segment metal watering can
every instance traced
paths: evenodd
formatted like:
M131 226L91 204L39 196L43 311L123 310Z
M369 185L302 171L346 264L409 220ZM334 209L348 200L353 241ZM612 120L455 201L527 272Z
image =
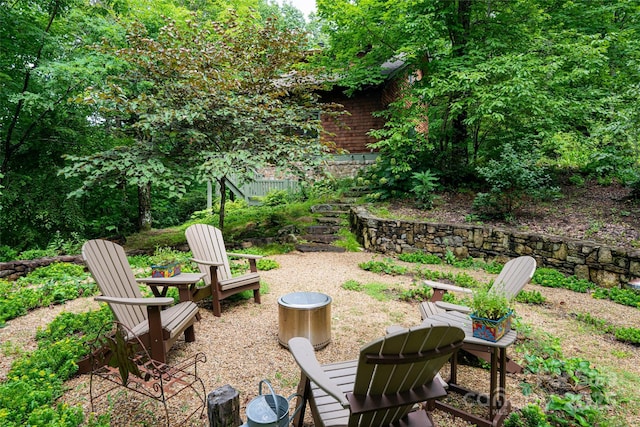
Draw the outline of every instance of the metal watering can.
M259 396L250 401L246 409L247 422L241 427L287 427L301 408L302 405L298 406L289 417L289 406L292 399L301 395L295 393L287 398L275 393L270 383L266 380L261 380L259 384ZM268 387L271 393L263 395L262 390L263 382Z

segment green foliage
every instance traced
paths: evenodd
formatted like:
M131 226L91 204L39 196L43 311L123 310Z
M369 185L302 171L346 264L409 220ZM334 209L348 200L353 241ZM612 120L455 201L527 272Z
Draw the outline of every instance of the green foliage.
M619 304L635 307L640 307L640 292L632 289L618 288L606 288L598 287L592 292L592 297L599 299L608 299Z
M474 290L471 305L472 312L475 316L484 318L497 320L512 312L513 308L510 302L505 296L495 292L491 292L485 288L482 288Z
M54 263L48 266L39 268L14 282L0 281L0 326L6 321L25 314L30 310L40 307L45 307L52 304L59 304L83 296L94 295L98 290L96 284L92 281L87 281L88 274L81 265L66 263Z
M29 260L42 258L47 257L53 257L58 255L57 251L53 249L31 249L22 252L18 255L18 259L25 260Z
M413 181L412 192L419 206L423 208L429 209L433 206L433 202L435 195L435 191L438 187L438 179L437 175L428 169L421 172L413 172L412 177Z
M427 264L442 264L442 259L436 255L423 252L424 251L415 251L417 252L403 253L398 255L398 259L405 262Z
M319 104L317 93L305 77L309 72L301 65L308 55L305 33L280 26L276 18L265 21L249 14L240 19L229 12L214 25L202 15L164 19L157 31L140 21L126 27L127 47L118 40L107 40L98 50L118 64L119 70L109 75L105 84L94 86L75 101L99 109L107 127L114 128L127 139L119 147L86 155L66 156L69 164L62 172L65 176L83 179L73 195L84 196L93 185L126 186L161 189L168 197L181 197L193 182L215 181L219 185L221 200L220 229L224 221L227 182L249 181L266 165L300 174L305 168L319 165L328 148L317 136L322 132L318 111L334 116L337 105ZM287 80L284 93L282 75L296 69L295 77ZM284 197L273 195L266 203L281 203Z
M361 263L358 265L361 269L375 273L383 273L391 275L401 275L406 274L408 270L406 267L397 265L391 258L387 258L382 261L372 260L365 262Z
M353 280L349 280L340 285L343 289L356 292L363 292L367 295L379 301L387 301L391 299L391 297L395 297L396 293L394 290L390 289L388 285L383 283L374 282L363 284L357 281Z
M598 425L601 423L604 417L597 405L592 405L585 402L582 394L567 393L563 396L551 395L546 407L548 418L554 425L577 425L583 427L588 427Z
M264 205L273 207L275 206L287 204L291 197L289 193L285 190L271 190L267 195L262 198L262 202Z
M534 404L530 404L515 412L511 413L504 423L504 427L551 427L551 424L546 420L546 416L542 408Z
M515 214L520 207L528 203L535 203L543 200L547 200L557 197L558 189L549 186L550 177L535 164L535 159L529 154L518 154L511 145L504 145L499 160L490 160L486 166L477 167L479 175L486 180L489 186L489 191L485 193L478 193L473 204L474 208L484 214L503 218Z
M585 293L589 290L596 288L595 284L584 279L579 279L574 276L566 277L557 270L548 268L538 268L534 274L531 282L545 287L560 288L568 289L576 292Z
M148 263L147 267L150 267L152 265L167 265L173 263L187 264L190 254L185 252L176 250L170 247L157 247L153 255L148 258L149 265Z
M432 297L433 293L433 289L427 286L414 284L414 286L407 290L403 290L400 294L400 299L404 301L427 301Z
M228 297L228 301L241 301L248 300L253 298L253 290L246 290ZM268 283L261 281L260 284L260 295L268 294L270 289Z
M546 302L546 298L538 291L529 291L523 290L516 296L515 301L522 303L534 305L541 305Z
M619 327L610 324L605 320L593 317L590 313L577 313L576 318L581 321L595 327L599 333L604 333L613 334L618 341L626 342L631 344L640 345L640 329L631 327L629 328L623 327Z
M261 259L257 260L257 267L259 271L267 271L279 268L281 266L275 260L266 258Z
M455 255L451 250L447 250L445 253L444 259L445 263L449 265L453 265L457 260L456 256Z
M636 328L617 328L615 331L615 336L617 340L630 343L637 345L640 345L640 329Z
M97 332L105 322L111 322L111 310L105 305L101 310L78 314L64 313L57 317L47 328L37 333L38 349L15 360L8 373L6 381L0 383L0 423L7 426L38 425L64 426L68 427L81 425L84 420L81 407L70 407L64 404L54 404L64 391L63 382L71 377L77 370L76 360L88 353L88 343L94 340Z
M333 243L336 246L345 248L349 252L357 252L362 250L361 246L356 237L348 228L341 228L337 234L341 238Z
M363 290L364 288L363 284L355 280L350 279L345 282L341 285L342 288L346 290L359 292Z
M18 252L10 247L6 245L0 245L0 262L6 262L14 260L18 259L17 258Z

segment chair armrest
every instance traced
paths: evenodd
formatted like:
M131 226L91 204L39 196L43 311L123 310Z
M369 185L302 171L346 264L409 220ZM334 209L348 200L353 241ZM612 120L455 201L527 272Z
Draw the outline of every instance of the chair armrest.
M438 301L434 303L436 304L436 306L443 309L447 311L454 311L462 313L467 314L471 313L472 309L469 307L463 305L459 305L446 302L442 301Z
M304 374L320 388L333 397L345 408L351 406L346 398L345 393L341 391L338 385L330 378L326 374L317 360L313 347L308 339L303 337L295 337L288 340L289 349L294 358Z
M255 259L255 260L263 258L263 256L261 255L246 254L234 253L227 253L227 256L231 257L242 258L251 259Z
M432 281L430 280L426 280L422 283L427 286L436 289L440 289L448 291L461 292L470 294L474 292L470 289L461 287L444 283Z
M205 260L190 258L190 261L200 264L212 266L223 266L224 264L222 263Z
M149 298L126 298L118 297L100 296L96 296L94 299L97 301L101 301L109 303L118 304L128 305L149 306L162 306L171 305L174 303L174 299L169 297Z

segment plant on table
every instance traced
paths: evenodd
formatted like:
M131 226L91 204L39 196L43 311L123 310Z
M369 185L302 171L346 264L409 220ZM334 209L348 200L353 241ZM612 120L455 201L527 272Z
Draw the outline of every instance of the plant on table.
M177 251L170 248L157 248L155 254L150 258L152 273L151 272L152 277L172 277L181 273L181 265Z
M496 292L492 292L485 288L474 290L471 306L472 312L475 316L488 319L497 320L513 312L512 304L503 294Z
M491 341L498 341L511 327L511 316L513 313L513 307L511 301L502 294L497 292L492 292L485 288L474 290L473 298L471 302L471 315L473 330L473 336Z

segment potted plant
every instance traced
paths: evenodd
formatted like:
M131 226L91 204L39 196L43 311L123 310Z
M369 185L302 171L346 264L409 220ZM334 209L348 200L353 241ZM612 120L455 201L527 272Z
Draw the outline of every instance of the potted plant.
M511 319L513 312L512 304L503 294L485 289L474 291L473 299L471 305L472 310L470 316L472 320L473 336L479 338L495 342L499 340L503 335L511 329Z
M151 257L151 269L152 271L151 276L153 277L166 278L176 276L181 273L181 264L172 256L166 256L169 254L161 253Z

